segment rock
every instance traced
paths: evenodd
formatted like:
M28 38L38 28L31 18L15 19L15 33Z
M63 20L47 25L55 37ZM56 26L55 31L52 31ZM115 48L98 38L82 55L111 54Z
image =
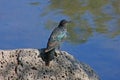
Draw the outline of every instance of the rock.
M41 50L35 49L17 49L15 50L0 50L0 80L100 80L95 72L86 64L79 62L71 55L64 51L59 52L58 50L57 52L57 57L56 57L50 62L50 66L45 66L45 63L41 57L37 57L41 54Z

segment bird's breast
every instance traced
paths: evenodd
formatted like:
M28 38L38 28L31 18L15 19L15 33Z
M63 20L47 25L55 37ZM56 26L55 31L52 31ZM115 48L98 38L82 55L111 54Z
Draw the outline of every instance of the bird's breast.
M62 39L67 37L67 31L64 31L60 32L60 33L57 37L58 41L61 41Z

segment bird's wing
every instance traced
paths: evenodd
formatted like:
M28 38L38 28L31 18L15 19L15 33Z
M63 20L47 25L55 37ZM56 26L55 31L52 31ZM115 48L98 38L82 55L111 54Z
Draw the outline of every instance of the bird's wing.
M58 35L61 33L59 29L57 28L55 28L51 34L47 44L47 48L45 52L47 52L53 49L57 46L59 45L59 41L57 39Z
M57 41L63 41L63 40L67 35L67 31L68 30L64 29L55 28L52 33L50 37L52 39L50 40Z
M50 51L59 45L60 44L56 41L52 42L49 42L47 45L47 50L46 48L45 52L49 52Z
M50 36L50 39L54 41L55 40L57 40L57 38L60 34L61 32L59 28L55 28Z
M57 27L58 28L55 28L50 36L50 37L47 44L47 49L45 50L49 50L47 52L59 46L62 41L63 41L66 36L67 31L65 29L61 29Z

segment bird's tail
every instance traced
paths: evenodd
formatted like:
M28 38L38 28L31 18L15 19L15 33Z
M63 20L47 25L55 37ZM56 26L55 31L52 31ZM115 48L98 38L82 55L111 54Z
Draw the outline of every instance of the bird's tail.
M45 51L44 56L45 65L48 66L50 65L50 60L51 62L54 58L54 52L55 50L54 49L48 52L46 52Z

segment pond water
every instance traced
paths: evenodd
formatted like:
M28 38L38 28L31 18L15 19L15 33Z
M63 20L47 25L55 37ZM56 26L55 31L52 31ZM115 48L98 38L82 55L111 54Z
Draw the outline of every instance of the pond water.
M72 22L72 23L68 25L69 38L61 45L61 49L67 51L80 61L84 62L90 65L97 73L100 76L101 80L119 80L120 78L120 25L120 0L9 0L0 0L0 49L8 49L29 48L37 48L37 49L45 47L49 36L54 27L56 27L61 19L65 19L73 21Z

